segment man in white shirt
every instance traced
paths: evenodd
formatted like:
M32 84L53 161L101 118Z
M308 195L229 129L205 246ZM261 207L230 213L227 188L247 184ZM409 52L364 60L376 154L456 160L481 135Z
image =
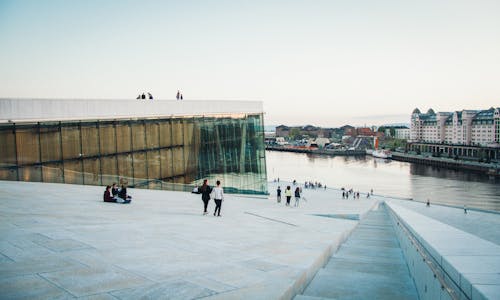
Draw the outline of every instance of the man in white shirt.
M223 188L219 185L221 184L219 180L217 180L216 182L216 186L217 187L213 188L214 200L216 205L214 213L214 217L217 214L218 217L220 217L220 213L222 201L224 200L224 195Z

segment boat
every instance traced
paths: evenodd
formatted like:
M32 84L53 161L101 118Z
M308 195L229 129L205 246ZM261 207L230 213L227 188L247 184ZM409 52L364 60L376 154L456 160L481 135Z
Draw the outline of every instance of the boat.
M391 151L383 149L378 149L378 138L376 137L374 137L374 148L375 148L371 153L371 154L373 157L386 159L392 158L392 154Z

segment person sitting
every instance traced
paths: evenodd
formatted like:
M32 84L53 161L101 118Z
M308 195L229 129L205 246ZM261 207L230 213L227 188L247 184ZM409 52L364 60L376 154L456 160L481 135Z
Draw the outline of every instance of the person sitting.
M109 186L106 186L106 190L104 192L103 198L104 202L116 202L117 199L111 195L111 186L107 185Z
M118 195L119 191L119 190L116 183L113 183L111 188L112 196L115 197Z
M118 194L117 202L122 203L130 203L132 198L131 196L127 195L127 192L126 185L122 184L122 186Z

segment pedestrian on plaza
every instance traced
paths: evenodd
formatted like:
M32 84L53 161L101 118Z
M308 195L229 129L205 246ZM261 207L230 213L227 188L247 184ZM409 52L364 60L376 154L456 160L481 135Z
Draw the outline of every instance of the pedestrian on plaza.
M146 99L146 96L144 92L143 94L142 92L141 99Z
M148 92L148 98L151 100L153 100L153 98L152 94Z
M214 199L216 205L214 213L214 216L220 217L220 213L222 201L224 201L224 194L222 186L221 188L221 183L218 179L216 182L216 187L213 189Z
M203 215L205 215L208 213L207 210L208 204L210 199L210 195L212 191L212 189L208 184L208 179L204 179L203 184L198 190L201 192L202 196L202 200L204 204L204 210Z
M467 207L465 204L463 208L464 210L464 214L467 214Z
M281 190L280 186L278 186L277 191L277 203L280 203L281 201Z
M180 96L180 100L183 100L183 94L181 92Z
M295 205L293 206L298 207L299 205L300 195L301 197L300 192L301 192L299 187L298 186L295 190L294 194L295 198Z
M285 191L286 201L286 206L290 206L290 201L292 196L291 187L289 186L288 185Z
M429 207L430 207L430 201L431 200L427 199L426 206Z
M176 99L179 100L180 98L180 91L178 90L176 95Z

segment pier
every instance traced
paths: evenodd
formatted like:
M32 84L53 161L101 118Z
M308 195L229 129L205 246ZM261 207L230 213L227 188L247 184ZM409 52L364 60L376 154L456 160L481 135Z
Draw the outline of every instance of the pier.
M266 150L273 151L287 152L302 153L313 154L333 156L362 156L366 155L366 150L334 150L320 149L312 148L296 147L292 147L274 146L266 145Z
M451 158L437 157L433 157L429 154L430 155L419 155L406 153L396 152L392 152L392 159L394 160L440 167L458 170L464 170L486 174L492 176L500 176L500 164L496 163L483 163L471 161L457 160Z

